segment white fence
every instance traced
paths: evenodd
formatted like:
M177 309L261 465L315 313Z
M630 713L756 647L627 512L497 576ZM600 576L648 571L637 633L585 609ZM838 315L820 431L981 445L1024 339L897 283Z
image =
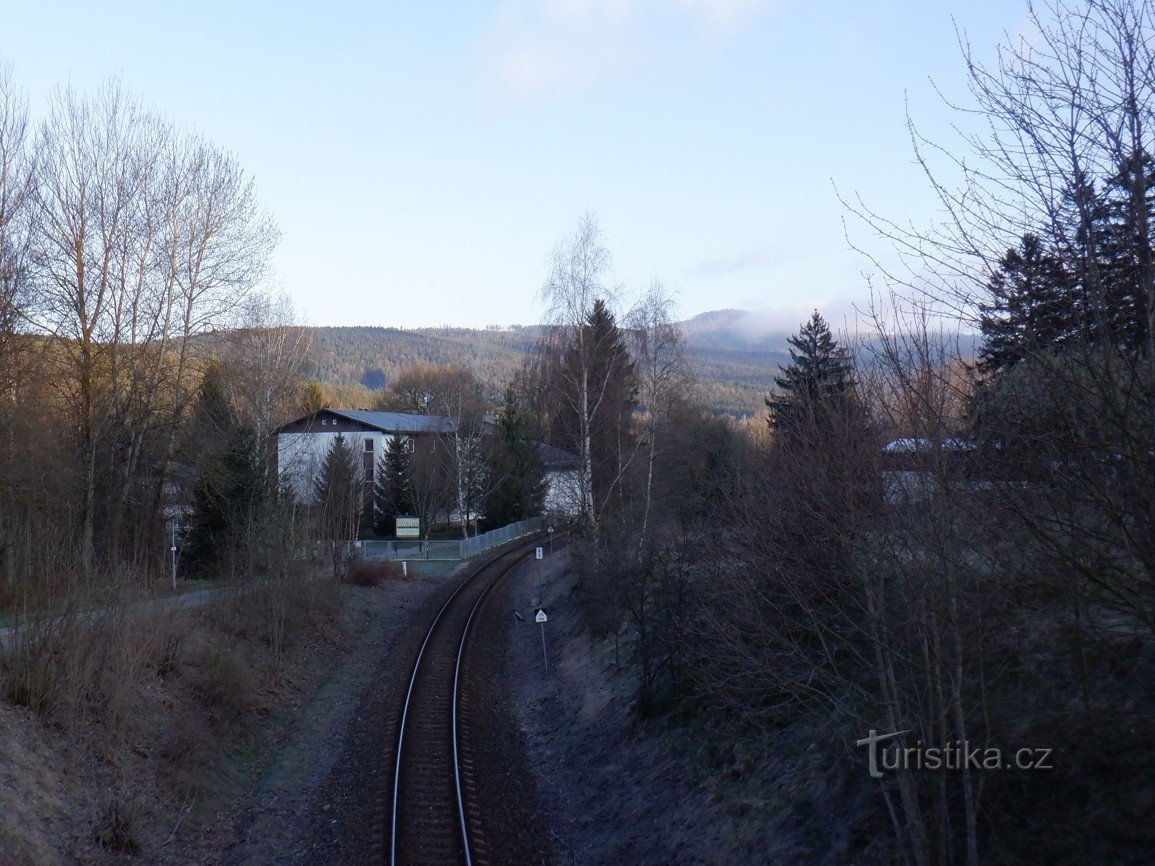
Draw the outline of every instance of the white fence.
M362 541L356 553L361 558L377 558L395 560L457 560L466 558L541 528L545 521L544 517L533 517L467 539L453 540L430 540Z

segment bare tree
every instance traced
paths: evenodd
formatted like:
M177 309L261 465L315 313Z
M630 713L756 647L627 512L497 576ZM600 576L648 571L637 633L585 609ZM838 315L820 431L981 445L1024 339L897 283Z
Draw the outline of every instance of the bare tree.
M906 267L882 268L891 286L918 308L983 325L1011 312L997 305L1016 252L1036 244L1055 273L1020 271L1025 280L1050 279L1051 297L1075 312L1077 328L1022 340L1021 351L997 368L980 366L969 381L948 341L930 337L929 321L918 311L903 329L882 323L873 404L896 428L930 443L917 458L918 473L889 472L890 521L875 536L887 545L894 576L874 594L879 602L864 620L887 625L879 634L883 701L939 740L976 736L997 722L996 691L985 673L1014 667L997 649L1025 656L1024 622L1064 631L1045 645L1071 658L1076 711L1064 696L1044 710L1106 724L1125 715L1119 694L1094 675L1092 645L1105 657L1118 649L1118 631L1148 644L1155 610L1155 482L1150 459L1155 438L1155 272L1151 232L1155 106L1155 7L1144 0L1049 0L1030 4L1021 37L1001 47L993 65L980 63L962 37L970 94L961 142L951 146L932 141L910 124L916 155L947 215L940 224L919 231L852 204L873 231L893 244ZM919 862L978 862L984 821L998 814L990 784L962 772L956 791L911 787L899 804L910 848ZM1039 593L1025 611L1006 598L991 617L991 599L977 593L992 576ZM976 438L959 454L939 444L962 429ZM1045 685L1033 682L1028 690L1040 706L1047 701ZM1120 317L1120 296L1132 306Z
M490 431L485 416L491 405L486 398L484 385L468 367L448 365L417 365L403 370L383 393L378 403L382 409L440 416L445 420L445 428L435 441L443 451L453 479L454 497L463 535L468 537L469 528L487 492L489 474L486 470L491 452Z
M260 442L266 443L277 423L295 413L300 395L300 383L307 375L311 345L309 331L297 324L297 317L290 300L286 296L255 293L245 299L240 314L239 327L227 335L228 363L234 375L229 378L229 397L240 418L253 429Z
M31 164L27 150L29 125L26 99L16 90L9 66L0 64L0 342L0 376L10 376L8 362L11 358L14 338L20 319L25 287L29 236L29 198L31 190ZM0 389L6 393L10 382L0 378Z
M617 329L594 329L589 324L600 309L611 316L618 291L606 282L610 266L610 253L604 246L596 217L588 212L580 220L572 233L559 242L553 253L550 273L541 291L548 323L552 326L549 337L549 350L562 359L555 369L561 380L556 397L565 403L564 410L577 421L572 443L581 460L579 489L581 513L596 536L602 502L597 501L595 486L595 441L598 426L620 418L612 418L614 406L603 406L615 393L615 376L629 359L621 357L625 347L617 344ZM611 488L615 487L627 462L619 449L619 458Z
M110 433L116 376L121 366L119 355L130 343L133 330L147 342L156 336L147 323L156 321L157 309L142 310L142 282L156 234L143 199L160 147L154 122L115 84L107 83L93 100L84 99L71 90L57 90L40 134L37 170L37 264L42 274L38 313L41 324L58 338L68 368L61 370L60 380L69 393L77 425L83 508L81 539L82 558L90 571L94 560L99 449Z
M665 428L671 407L684 385L687 374L681 333L673 317L674 301L663 284L655 278L640 302L631 313L628 322L639 389L639 405L644 414L645 435L643 441L647 456L643 512L638 538L639 551L645 542L653 498L655 459L659 451L658 440Z
M37 145L35 260L39 276L34 322L57 339L63 366L58 374L76 420L83 512L81 535L86 568L94 563L99 487L106 469L113 465L113 496L102 497L109 539L120 539L132 493L142 482L145 466L159 465L153 489L161 487L187 402L191 337L212 327L226 324L233 309L261 276L276 232L256 204L251 184L233 160L205 143L178 134L111 81L90 98L64 88L55 93ZM131 524L147 530L151 522L147 508Z

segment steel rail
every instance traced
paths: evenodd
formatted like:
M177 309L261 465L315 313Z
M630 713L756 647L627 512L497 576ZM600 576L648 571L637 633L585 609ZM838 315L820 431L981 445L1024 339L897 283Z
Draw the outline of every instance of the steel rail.
M513 557L492 579L479 596L472 607L461 634L455 665L451 712L451 721L455 790L457 800L459 824L467 866L473 866L466 821L459 760L459 748L457 732L458 712L457 708L460 673L466 640L475 615L484 600L502 577L529 554L532 547L541 538L535 538L500 554L477 568L460 582L438 610L426 632L414 662L407 689L398 731L394 771L391 824L390 855L390 866L397 866L398 818L405 734L409 720L411 703L427 648L445 613L467 586L471 585L477 577L507 558Z

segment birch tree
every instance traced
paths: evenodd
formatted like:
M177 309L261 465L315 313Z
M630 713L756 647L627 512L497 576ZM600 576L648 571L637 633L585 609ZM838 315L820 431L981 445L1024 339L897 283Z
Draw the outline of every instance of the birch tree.
M580 459L579 500L582 516L594 535L598 534L601 506L595 488L595 443L599 430L615 419L621 423L620 413L609 405L622 384L617 377L629 360L617 328L613 326L611 306L619 293L608 281L611 260L595 216L587 213L580 220L572 233L560 241L553 253L550 273L541 291L550 328L547 350L561 358L554 370L559 379L555 397L561 404L560 411L572 418L574 425L568 445L576 450ZM627 461L619 447L617 464L610 486L615 486ZM608 314L611 327L595 327L595 320L604 320Z
M57 337L58 379L75 423L82 519L80 528L82 559L90 572L95 561L97 525L101 523L110 549L132 544L121 529L131 526L144 544L150 536L160 492L189 396L191 338L211 328L229 324L232 311L261 277L277 232L256 203L253 188L234 158L158 119L112 80L90 97L65 87L54 93L37 141L33 200L36 220L33 249L38 289L30 318L39 329ZM161 469L146 480L151 465Z
M654 279L640 303L631 314L629 321L638 386L639 404L644 413L646 461L643 511L639 533L638 544L640 550L646 538L653 499L655 462L659 449L659 440L668 421L671 406L685 380L686 374L682 335L673 317L674 301L660 280Z

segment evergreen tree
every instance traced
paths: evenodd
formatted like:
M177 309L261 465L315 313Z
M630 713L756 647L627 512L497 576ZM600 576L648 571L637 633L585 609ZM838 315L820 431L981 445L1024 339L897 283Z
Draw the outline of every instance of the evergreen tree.
M1028 234L1023 237L1018 248L1007 250L989 287L991 302L980 307L984 343L980 353L980 367L987 372L1005 369L1031 354L1071 338L1075 329L1075 314L1071 303L1074 280L1060 258L1047 252L1039 238Z
M487 526L494 527L505 525L541 513L545 491L544 469L538 451L538 445L531 416L520 404L511 385L506 391L504 404L498 413L496 438L483 510Z
M1090 295L1087 305L1088 331L1092 328L1101 331L1100 340L1125 352L1140 355L1145 352L1147 331L1147 305L1142 273L1151 266L1153 254L1149 240L1155 215L1155 167L1150 156L1144 153L1127 161L1105 184L1104 201L1097 212L1101 221L1095 250L1097 270L1101 283L1100 290ZM1147 190L1146 199L1134 200L1130 192L1133 173L1144 175L1143 187Z
M834 339L827 323L816 310L810 320L802 325L798 334L789 338L791 363L781 370L783 375L774 379L781 393L765 400L770 412L770 426L780 434L789 436L833 420L836 413L845 421L848 413L855 411L856 405L853 396L854 382L849 354Z
M339 576L345 553L344 545L355 538L363 506L362 483L358 462L358 456L343 435L337 434L326 453L314 484L315 498L318 505L318 534L321 539L329 543L333 560L334 577Z
M1104 345L1138 356L1146 350L1147 316L1142 274L1152 259L1149 228L1155 215L1155 197L1148 193L1146 204L1135 204L1128 192L1130 175L1139 169L1128 163L1098 191L1093 184L1080 176L1068 196L1069 212L1059 217L1071 227L1060 235L1070 240L1049 250L1035 234L1024 234L1018 247L1007 250L988 286L991 301L980 306L980 328L985 341L980 353L980 368L985 373L1000 373L1026 359L1074 346ZM1146 190L1155 189L1155 170L1148 155L1131 162L1142 165L1147 177Z
M613 496L615 488L621 493L620 481L631 456L633 444L631 421L636 402L637 380L633 362L623 335L608 305L599 298L594 303L581 327L581 333L574 333L561 362L557 387L562 395L557 420L560 436L550 437L563 447L588 456L593 509L598 521L619 497ZM581 410L581 386L583 366L587 397L584 420Z
M411 456L408 449L408 440L401 436L389 436L386 442L386 448L378 463L377 480L374 486L374 523L376 531L383 535L393 535L395 531L395 518L399 515L412 515L415 511L411 473Z
M189 533L184 554L191 570L205 577L235 571L241 564L238 559L253 543L252 531L269 500L268 477L255 431L239 423L224 394L222 368L214 363L207 370L194 411L186 447L203 455L198 462L200 478L194 489Z

